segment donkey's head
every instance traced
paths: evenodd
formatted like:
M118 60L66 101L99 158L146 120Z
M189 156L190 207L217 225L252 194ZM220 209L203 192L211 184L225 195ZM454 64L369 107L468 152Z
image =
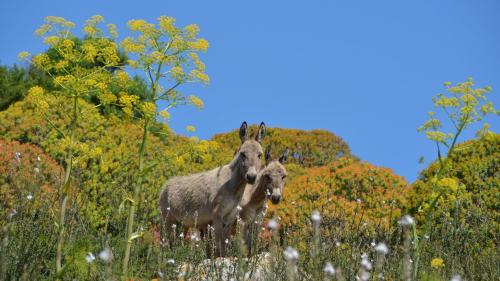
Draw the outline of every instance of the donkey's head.
M265 135L265 124L262 122L259 127L257 134L253 139L249 137L248 127L246 122L243 122L240 128L239 134L242 143L237 154L240 171L248 184L254 184L258 173L260 169L260 159L263 153L263 150L260 144Z
M286 176L287 176L287 172L283 164L287 160L288 156L288 149L277 159L273 160L271 156L271 152L270 147L267 147L265 155L266 162L266 166L263 170L261 176L261 180L266 188L266 196L270 199L273 204L277 204L281 199L282 194Z

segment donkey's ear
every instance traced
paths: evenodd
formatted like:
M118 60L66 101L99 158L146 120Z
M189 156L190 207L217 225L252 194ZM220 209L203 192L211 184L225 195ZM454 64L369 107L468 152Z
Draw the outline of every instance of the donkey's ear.
M286 149L279 159L279 161L282 165L283 164L287 161L289 153L289 151L290 150Z
M265 122L261 122L260 127L259 125L259 129L255 138L255 140L259 142L260 143L262 141L266 134L266 127L264 123Z
M265 159L266 165L272 160L271 153L271 146L267 146L266 148L265 155Z
M239 135L242 143L246 141L248 138L248 126L246 122L247 121L244 121L241 126L239 131Z

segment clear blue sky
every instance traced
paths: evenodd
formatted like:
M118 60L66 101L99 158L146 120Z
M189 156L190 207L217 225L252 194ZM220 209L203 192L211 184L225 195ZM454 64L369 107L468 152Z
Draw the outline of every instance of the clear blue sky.
M212 82L209 86L188 89L204 99L206 106L205 110L179 109L172 113L171 126L182 134L186 125L193 124L198 128L196 135L202 138L209 138L214 134L237 128L243 120L255 123L265 121L268 126L307 129L320 128L329 130L346 140L355 154L372 163L391 168L412 182L422 167L417 163L420 156L424 155L429 162L434 156L434 146L415 130L426 118L426 113L432 109L431 97L443 90L443 81L460 82L472 75L479 86L491 85L494 89L491 99L499 106L500 76L500 1L461 1L457 0L441 1L260 1L205 1L173 0L153 1L75 1L20 1L2 0L0 4L0 24L1 28L0 63L10 65L16 62L16 55L23 49L33 53L43 50L42 42L32 34L47 15L61 16L73 21L80 27L85 19L95 14L102 14L108 23L116 23L122 35L126 35L126 21L141 18L152 21L161 15L175 16L180 25L196 23L202 28L201 36L209 40L211 47L204 57ZM489 118L494 130L498 134L500 126L498 119Z

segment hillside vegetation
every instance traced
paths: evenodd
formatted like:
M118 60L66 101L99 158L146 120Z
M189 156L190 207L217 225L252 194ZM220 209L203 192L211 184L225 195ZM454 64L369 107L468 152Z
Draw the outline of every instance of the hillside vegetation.
M172 17L160 17L155 24L133 19L128 24L133 35L119 42L115 25L103 25L104 18L95 16L86 21L83 39L72 34L75 24L62 18L48 17L37 33L47 45L47 51L32 56L24 51L20 56L30 64L25 68L1 67L0 75L0 280L406 280L498 280L500 276L499 236L500 136L484 127L474 139L459 143L462 132L489 114L499 115L487 98L491 88L476 88L471 78L458 84L445 83L446 93L434 98L434 105L445 112L444 117L431 111L428 120L420 129L437 147L437 157L412 184L388 168L376 166L357 157L342 138L329 131L269 128L262 146L271 148L275 158L287 149L291 152L285 165L288 175L280 204L267 203L267 211L254 222L259 231L253 256L243 243L241 225L237 223L235 233L227 242L231 258L215 259L211 255L214 245L213 234L201 240L196 231L182 233L182 226L162 224L158 207L159 192L168 179L211 169L229 163L241 143L237 131L219 133L209 140L189 138L172 131L168 125L171 108L186 105L204 108L203 100L182 93L184 83L209 83L201 57L210 44L199 35L198 25L178 27ZM168 242L161 236L163 227L171 227L178 232ZM451 121L451 131L445 131L444 120ZM257 127L253 124L249 129L255 134Z

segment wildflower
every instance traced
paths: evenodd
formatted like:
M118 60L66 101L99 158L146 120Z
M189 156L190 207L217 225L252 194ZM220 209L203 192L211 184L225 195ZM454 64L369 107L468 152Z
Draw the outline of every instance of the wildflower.
M372 269L372 264L368 259L366 256L362 258L360 265L364 268L369 271L370 270Z
M179 237L182 238L184 238L184 234L182 233L180 233Z
M336 272L334 266L329 262L327 262L323 270L325 276L330 277L334 277Z
M37 167L36 168L35 166L34 171L37 175L40 171L41 170Z
M200 239L197 234L192 234L190 238L191 238L191 240L195 242L199 242L200 240Z
M312 222L316 224L318 224L321 220L321 216L319 212L320 211L313 211L311 217Z
M14 159L19 162L20 161L21 153L19 152L15 152L15 154Z
M452 281L461 281L462 279L460 275L455 275L449 280Z
M360 198L357 198L356 201L357 203L361 203L362 202Z
M33 198L33 196L30 192L27 196L27 198L30 202Z
M445 263L444 265L444 260L440 258L435 258L433 259L432 259L431 263L431 267L435 268L439 268L444 267Z
M410 215L406 215L402 217L398 222L398 224L405 226L409 226L414 224L414 220Z
M173 259L169 259L166 261L168 263L166 264L175 265L175 260Z
M30 55L31 54L25 51L22 51L22 52L18 54L18 59L22 61L23 60L29 57Z
M375 247L375 251L380 254L386 255L389 251L389 250L386 244L382 242L378 243Z
M164 273L160 271L158 271L158 275L161 279L164 275ZM168 261L167 260L167 262L168 262Z
M294 262L298 261L299 255L297 251L293 248L289 246L289 247L286 248L283 254L284 254L285 259L288 261Z
M172 224L172 229L176 229L177 225L176 227L176 224Z
M268 224L268 228L272 230L277 230L279 226L279 224L275 221L277 220L272 219L270 220L269 220Z
M193 126L191 125L187 125L189 126L186 126L186 131L191 132L195 132L196 130L197 129Z
M90 252L86 255L85 260L88 262L86 263L91 263L97 258L93 255L94 254Z
M242 208L239 204L237 207L238 212L239 211L243 210L242 209Z
M363 271L359 273L357 277L356 275L356 280L367 281L370 279L370 273L366 271Z
M191 94L188 98L190 103L195 106L199 109L202 109L204 106L204 104L202 100L196 96L192 95Z
M183 69L181 67L177 66L173 67L172 67L170 71L171 77L177 80L182 80L185 74Z
M113 258L113 254L111 250L108 248L106 248L99 253L99 257L103 262L107 263L111 262Z
M224 243L225 241L225 244L229 244L229 239L225 239Z
M164 119L166 119L164 120L170 119L170 114L167 110L163 110L159 112L159 115Z

